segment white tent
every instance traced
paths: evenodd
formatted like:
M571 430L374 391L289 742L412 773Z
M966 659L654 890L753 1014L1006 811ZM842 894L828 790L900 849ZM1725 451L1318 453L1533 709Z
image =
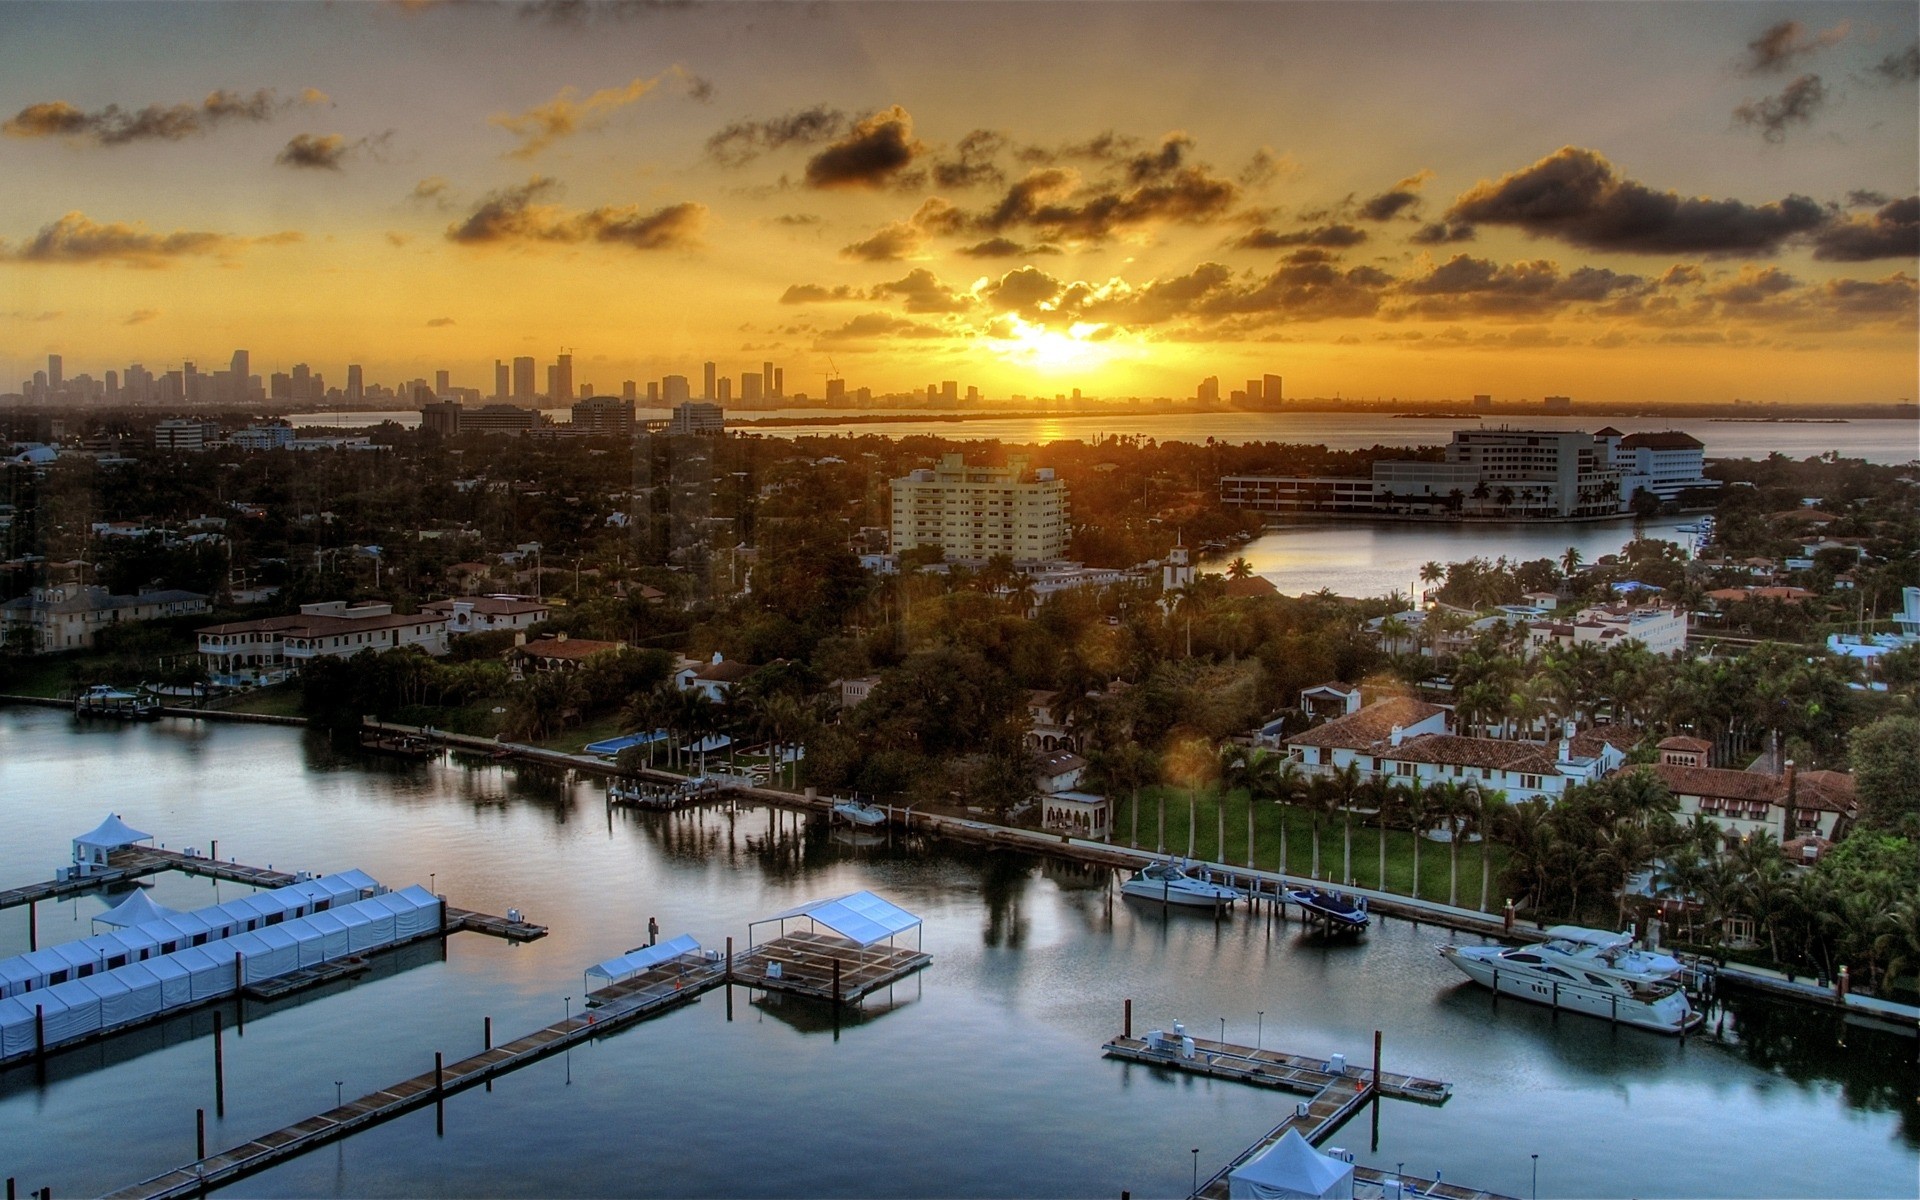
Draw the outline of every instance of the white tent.
M148 898L145 888L136 888L127 898L108 910L91 918L96 925L105 925L117 928L125 928L176 915L177 911L158 904Z
M396 923L392 941L407 941L439 929L440 900L417 883L397 892L389 892L360 903L381 906L394 915Z
M112 851L154 840L152 836L134 829L123 822L117 814L109 813L105 820L93 830L72 840L73 862L77 865L92 867L105 867L108 856Z
M32 1004L18 999L0 999L0 1057L8 1057L31 1052L35 1047L34 1009Z
M162 1010L185 1006L193 1002L191 971L185 963L181 962L178 955L167 955L141 964L156 980L161 988Z
M921 919L869 891L862 891L837 898L810 902L753 922L750 926L804 917L865 948L922 925Z
M588 968L585 973L591 987L591 980L597 978L612 982L626 979L647 969L682 955L700 953L699 943L690 935L682 935L669 941L650 947L640 948Z
M352 953L348 927L337 915L331 912L319 912L305 919L317 936L321 961L330 961L347 957Z
M1233 1200L1317 1200L1322 1197L1349 1200L1353 1197L1353 1166L1320 1153L1295 1129L1290 1129L1279 1141L1257 1156L1229 1172L1229 1197Z

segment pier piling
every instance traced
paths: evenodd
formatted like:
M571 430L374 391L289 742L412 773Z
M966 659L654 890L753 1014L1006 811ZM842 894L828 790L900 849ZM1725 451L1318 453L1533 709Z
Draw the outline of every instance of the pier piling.
M1132 1000L1128 998L1124 1001L1123 1014L1123 1037L1132 1038Z
M212 1013L214 1052L216 1107L216 1115L224 1119L224 1063L222 1021L220 1012L216 1010Z
M493 1047L492 1030L492 1019L490 1015L483 1018L483 1050L491 1050Z
M45 1055L44 1005L35 1004L35 1054L37 1060L44 1061Z
M197 1108L196 1113L196 1160L203 1160L207 1157L206 1152L206 1114L204 1108Z
M37 900L31 900L28 905L29 911L29 946L30 952L37 951Z

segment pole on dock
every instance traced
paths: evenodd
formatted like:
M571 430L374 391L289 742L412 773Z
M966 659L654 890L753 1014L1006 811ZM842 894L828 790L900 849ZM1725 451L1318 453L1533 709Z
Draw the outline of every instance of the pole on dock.
M442 896L438 901L438 926L440 935L444 937L447 932L447 902Z
M202 1161L207 1157L206 1148L206 1116L204 1108L198 1108L196 1112L196 1161Z
M443 1066L443 1055L442 1051L435 1051L435 1091L437 1095L444 1093Z
M1381 1084L1382 1034L1381 1030L1375 1030L1374 1034L1373 1053L1373 1086L1377 1094Z
M213 1023L214 1058L216 1078L216 1115L224 1119L224 1058L221 1014L216 1010L212 1013Z
M1128 998L1124 1001L1123 1014L1123 1037L1131 1038L1132 1016L1132 1000Z
M16 1200L16 1181L15 1177L9 1176L6 1180L6 1200Z
M484 1044L483 1049L489 1051L493 1048L492 1033L492 1020L490 1015L483 1018L483 1036Z
M217 865L218 859L217 850L218 844L217 839L210 839L209 859Z
M29 930L30 952L37 951L37 899L29 901Z
M44 1006L40 1004L35 1004L35 1047L36 1059L44 1061L45 1053Z
M730 984L733 978L733 954L734 956L732 936L727 936L726 941L724 977Z
M834 1006L837 1014L842 1002L842 961L836 957L833 961L832 990Z
M648 947L656 945L659 929L657 918L650 916L648 922Z
M1510 935L1513 931L1515 922L1515 911L1513 899L1508 899L1505 903L1503 914L1503 920L1504 932Z

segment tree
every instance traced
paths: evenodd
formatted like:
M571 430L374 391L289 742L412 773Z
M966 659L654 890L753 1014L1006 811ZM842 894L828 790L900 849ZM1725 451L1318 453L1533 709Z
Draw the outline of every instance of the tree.
M1367 788L1357 763L1350 761L1347 765L1334 771L1328 780L1333 800L1341 812L1343 831L1343 861L1342 882L1351 885L1354 881L1352 870L1352 811L1354 803Z
M1888 715L1852 733L1849 756L1861 809L1860 822L1863 827L1920 834L1920 750L1920 718L1904 715Z
M1504 792L1488 790L1475 793L1478 802L1468 814L1473 827L1479 834L1481 841L1481 883L1479 911L1489 912L1491 865L1491 845L1498 826L1509 808Z
M1572 578L1583 564L1583 557L1579 549L1575 546L1569 545L1560 557L1559 562L1565 575Z
M1244 557L1235 557L1228 566L1227 574L1230 579L1239 580L1250 579L1255 573L1252 564Z
M1218 769L1217 757L1210 743L1204 738L1197 735L1190 735L1177 741L1167 756L1166 765L1171 778L1189 791L1189 832L1187 857L1192 858L1196 851L1197 823L1197 788L1214 778Z
M1421 848L1425 838L1425 832L1432 819L1436 806L1432 788L1415 788L1407 789L1400 810L1409 823L1413 836L1412 876L1411 895L1418 898L1420 894L1420 883Z

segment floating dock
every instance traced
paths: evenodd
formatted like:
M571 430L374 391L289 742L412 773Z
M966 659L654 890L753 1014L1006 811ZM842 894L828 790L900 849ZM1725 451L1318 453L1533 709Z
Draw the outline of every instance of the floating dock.
M757 946L734 957L732 981L766 991L782 992L841 1002L855 1002L929 965L932 957L921 951L890 947L861 948L848 941L811 932L793 932Z

